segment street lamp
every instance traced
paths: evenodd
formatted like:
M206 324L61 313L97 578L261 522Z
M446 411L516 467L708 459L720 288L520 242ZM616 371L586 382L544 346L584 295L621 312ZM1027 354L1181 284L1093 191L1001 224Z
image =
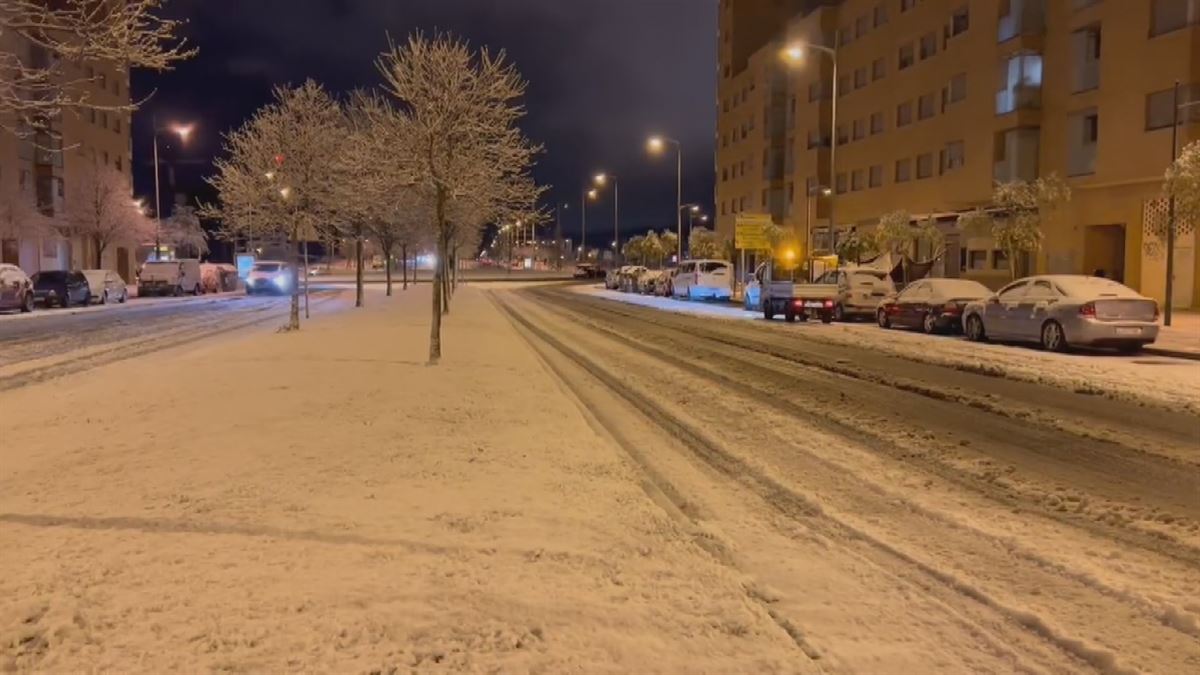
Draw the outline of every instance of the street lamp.
M155 241L154 260L158 259L161 249L161 211L158 139L159 129L155 120L153 120L153 153L155 176L155 193L156 215ZM185 145L194 130L194 124L183 125L179 124L171 124L166 130L178 135Z
M608 174L601 172L594 175L594 183L601 188L611 181L614 191L614 262L616 262L616 253L617 249L616 242L619 242L619 186L617 176L612 174Z
M812 211L812 204L815 196L818 200L822 195L827 197L832 194L832 190L824 186L818 185L807 189L806 196L805 225L805 253L811 260L812 256L812 245L810 215ZM811 281L811 271L809 281Z
M1165 281L1164 326L1172 326L1173 310L1174 262L1176 218L1176 205L1174 196L1170 196L1168 202L1166 242L1166 277ZM1177 79L1174 84L1171 145L1171 167L1176 163L1178 148L1178 129L1181 121L1179 112L1194 106L1200 105L1200 101L1193 101L1185 103L1180 103L1180 83Z
M832 64L831 87L831 140L829 162L829 180L832 184L836 184L836 150L838 143L837 110L838 92L838 63L837 54L838 42L835 34L834 46L830 47L819 44L801 41L791 43L784 48L782 54L784 60L792 64L798 64L805 61L808 49L815 50L828 56ZM831 232L836 232L836 223L834 209L834 201L831 195L829 206L829 219Z
M682 158L681 145L679 141L668 137L655 135L649 138L647 142L647 149L654 154L660 154L664 152L666 145L670 144L675 147L677 159L677 243L678 249L677 253L679 260L682 260L682 244L683 240L682 225Z
M587 262L586 243L586 225L587 199L597 200L598 193L596 189L584 187L582 191L580 204L581 220L581 225L580 252L582 253L584 262Z

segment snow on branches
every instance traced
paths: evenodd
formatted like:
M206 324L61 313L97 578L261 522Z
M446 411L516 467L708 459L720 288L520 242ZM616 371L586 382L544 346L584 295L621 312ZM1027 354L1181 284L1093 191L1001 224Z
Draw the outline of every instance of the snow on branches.
M154 223L144 216L140 207L135 204L132 197L132 188L126 175L112 167L92 162L85 165L85 170L78 175L75 185L68 193L68 199L65 206L65 226L59 229L64 233L82 237L93 243L94 267L101 268L103 253L113 244L125 243L137 245L153 238Z

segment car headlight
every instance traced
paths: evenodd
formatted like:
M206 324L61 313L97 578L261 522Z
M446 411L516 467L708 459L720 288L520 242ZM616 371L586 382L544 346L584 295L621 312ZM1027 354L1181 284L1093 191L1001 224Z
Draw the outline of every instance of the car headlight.
M283 289L287 288L288 284L288 277L285 275L279 275L273 278L273 282L278 288Z

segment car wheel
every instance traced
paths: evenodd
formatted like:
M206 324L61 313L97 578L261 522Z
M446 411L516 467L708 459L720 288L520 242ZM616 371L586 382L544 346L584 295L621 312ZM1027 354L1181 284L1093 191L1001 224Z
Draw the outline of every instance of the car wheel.
M1041 344L1045 350L1053 352L1067 352L1068 346L1062 326L1056 321L1051 320L1045 323L1042 328L1041 335Z
M100 305L104 305L108 304L108 293L106 289L102 294L100 301Z
M201 288L199 284L195 285L192 291L192 296L197 296L201 294Z
M977 314L972 314L967 317L965 324L965 333L968 340L976 342L982 342L987 340L985 328L981 318Z
M183 290L182 286L176 286L173 290L172 294L176 297L179 297L183 295Z
M21 307L21 312L26 313L32 312L34 308L34 298L32 293L27 293L24 297Z
M775 314L774 309L770 300L764 299L762 303L764 319L769 321L773 319Z
M922 326L923 332L929 335L937 334L937 318L932 312L928 312L923 315Z
M833 315L829 312L821 312L820 319L823 324L831 324L834 319Z
M86 294L85 294L80 304L85 307L89 306L91 304L91 300L90 291Z
M846 318L844 306L840 302L834 307L832 319L839 322L844 322Z
M885 310L881 309L877 311L877 324L882 328L887 329L891 327L890 320Z
M123 290L121 296L118 301L119 304L124 304L127 300L128 299L127 290Z
M785 321L793 324L796 320L796 315L794 311L790 309L786 309L784 313Z

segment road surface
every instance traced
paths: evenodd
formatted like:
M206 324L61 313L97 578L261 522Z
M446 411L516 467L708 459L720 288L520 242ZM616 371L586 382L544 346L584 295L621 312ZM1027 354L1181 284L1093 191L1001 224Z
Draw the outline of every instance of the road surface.
M562 382L641 467L650 491L714 538L714 553L756 581L753 593L807 652L818 643L842 661L857 648L911 650L917 645L961 653L1007 655L1018 668L1049 672L1197 672L1200 662L1200 423L1194 412L942 365L814 338L820 327L714 320L544 287L492 296Z

